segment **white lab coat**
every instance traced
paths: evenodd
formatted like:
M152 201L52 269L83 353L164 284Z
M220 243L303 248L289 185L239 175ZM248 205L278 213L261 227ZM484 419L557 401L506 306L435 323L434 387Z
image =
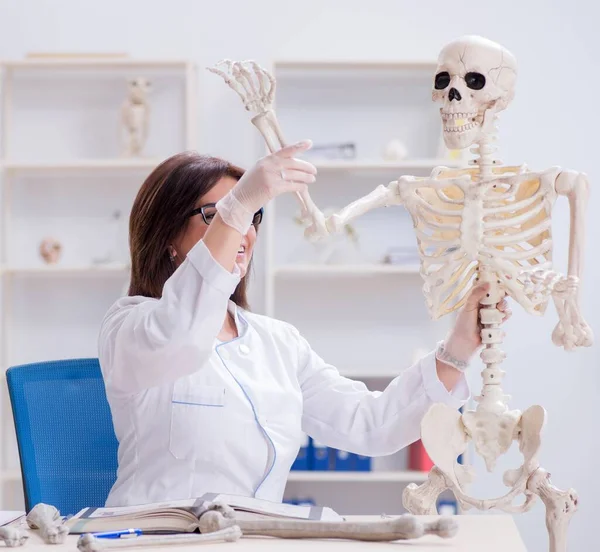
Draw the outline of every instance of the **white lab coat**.
M289 472L305 433L331 447L370 456L391 454L419 438L419 421L432 403L440 401L458 409L470 397L465 377L450 394L437 377L433 351L399 374L383 392L370 392L364 384L341 376L336 369L320 358L291 324L238 309L229 299L239 280L239 272L230 273L214 260L201 240L165 285L161 300L138 296L121 298L112 306L103 321L99 338L99 357L119 446L118 476L107 500L107 506L122 506L196 497L208 492L253 496L273 501L281 501ZM216 340L228 308L233 313L239 337L223 344Z

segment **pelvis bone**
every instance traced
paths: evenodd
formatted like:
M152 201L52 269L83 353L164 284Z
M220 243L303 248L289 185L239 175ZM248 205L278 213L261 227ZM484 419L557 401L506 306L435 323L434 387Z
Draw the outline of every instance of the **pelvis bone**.
M540 466L537 457L541 442L541 432L545 422L546 412L540 405L532 406L521 414L517 411L510 411L500 414L483 411L470 411L461 416L460 412L443 404L434 404L423 418L421 426L421 434L424 447L437 468L446 478L448 487L454 491L462 505L467 507L477 505L480 501L464 494L464 488L472 479L473 473L469 467L457 463L457 457L466 450L469 438L473 439L476 451L485 460L487 468L491 471L498 457L509 449L513 440L518 440L524 463L519 468L506 471L503 478L504 484L513 490L503 497L485 501L485 507L505 508L512 511L511 501L520 493L530 494L526 492L528 477ZM528 496L527 508L534 497Z

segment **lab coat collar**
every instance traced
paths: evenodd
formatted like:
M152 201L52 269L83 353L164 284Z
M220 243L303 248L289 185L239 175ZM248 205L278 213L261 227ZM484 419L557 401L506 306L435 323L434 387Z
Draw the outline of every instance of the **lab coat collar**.
M248 327L248 323L241 313L242 308L241 310L232 300L228 300L228 312L233 316L234 322L236 326L238 337L237 339L241 338L247 333Z

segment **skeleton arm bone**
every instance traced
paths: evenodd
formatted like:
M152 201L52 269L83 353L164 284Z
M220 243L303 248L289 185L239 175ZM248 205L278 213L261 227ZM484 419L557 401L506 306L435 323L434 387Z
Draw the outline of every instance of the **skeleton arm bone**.
M591 346L593 342L593 332L582 316L579 304L579 282L582 274L583 266L584 233L585 227L585 209L589 196L589 183L585 174L572 171L564 171L559 174L555 184L555 189L558 194L566 196L569 200L570 214L570 229L568 271L568 276L554 286L553 297L559 316L559 321L552 335L553 342L570 350L580 346Z
M471 180L468 175L453 179L437 180L434 175L438 173L435 168L430 178L419 178L412 176L402 176L396 181L389 182L388 186L380 185L369 194L353 202L337 213L327 218L327 227L330 232L338 232L352 220L374 209L394 205L406 205L406 199L411 192L421 187L428 187L440 190L452 185L462 186ZM419 203L420 199L414 196L411 200Z
M208 70L220 76L240 96L246 110L258 113L250 120L262 135L270 152L273 153L287 145L272 106L274 99L276 81L272 75L253 61L235 62L224 60ZM317 239L327 235L324 216L314 203L307 191L296 192L302 208L302 220L311 220L312 224L305 231L306 236L313 239Z

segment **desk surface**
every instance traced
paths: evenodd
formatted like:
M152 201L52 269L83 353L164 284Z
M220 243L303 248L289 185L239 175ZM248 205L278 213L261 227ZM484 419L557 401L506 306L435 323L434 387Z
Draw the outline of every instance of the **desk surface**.
M369 543L357 541L337 540L294 540L254 537L242 537L238 542L195 545L186 544L168 547L148 547L144 550L163 552L177 550L219 551L261 552L265 550L282 550L285 546L285 551L308 550L312 552L325 551L329 552L355 550L364 552L368 550L382 550L386 547L426 552L527 552L511 515L489 514L487 515L464 515L454 516L459 525L458 535L450 539L428 536L413 541L398 541L394 543ZM13 549L25 552L59 552L63 550L77 551L76 543L80 535L69 535L66 544L48 547L35 532L31 530L30 537L24 547ZM381 519L374 516L346 516L348 520L360 520ZM144 549L142 545L144 537L138 537L140 546L132 549L137 550ZM421 516L425 519L434 519L439 516Z

